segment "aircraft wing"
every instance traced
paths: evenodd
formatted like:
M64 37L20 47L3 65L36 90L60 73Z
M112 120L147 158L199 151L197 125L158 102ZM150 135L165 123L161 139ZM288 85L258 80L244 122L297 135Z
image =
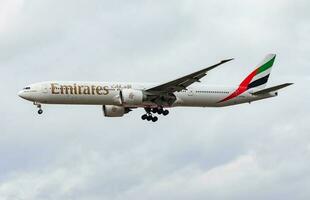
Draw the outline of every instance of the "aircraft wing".
M166 94L180 91L187 88L187 87L196 82L200 82L200 79L204 77L207 73L209 71L223 64L232 60L234 59L225 59L227 60L223 60L218 63L203 69L190 74L177 79L160 85L156 86L152 88L147 89L146 92L153 93L159 93L161 94L166 93Z

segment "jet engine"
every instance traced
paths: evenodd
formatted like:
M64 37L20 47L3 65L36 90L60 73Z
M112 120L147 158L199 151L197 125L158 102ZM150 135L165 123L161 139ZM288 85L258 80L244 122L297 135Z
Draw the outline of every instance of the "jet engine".
M144 100L144 96L143 91L139 90L129 89L123 89L120 94L121 100L123 105L129 106L133 106L142 104L143 100Z
M103 105L103 112L104 116L109 117L121 117L125 114L131 111L129 108L121 107L123 106L107 105Z

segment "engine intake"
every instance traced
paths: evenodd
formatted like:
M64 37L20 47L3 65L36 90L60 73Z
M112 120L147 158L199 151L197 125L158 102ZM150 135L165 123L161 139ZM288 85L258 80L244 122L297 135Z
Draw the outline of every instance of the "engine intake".
M103 112L104 116L109 117L121 117L125 114L131 111L129 108L121 107L123 106L107 105L103 105Z

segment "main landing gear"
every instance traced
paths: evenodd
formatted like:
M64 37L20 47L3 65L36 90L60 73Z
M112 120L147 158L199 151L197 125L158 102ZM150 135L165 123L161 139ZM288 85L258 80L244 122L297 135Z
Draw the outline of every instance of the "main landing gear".
M159 117L155 116L152 115L157 113L157 114L161 115L161 114L165 116L169 114L169 111L167 110L165 110L161 107L157 108L145 108L146 114L142 115L141 118L143 120L151 121L154 122L158 121L158 118Z
M165 116L169 114L169 111L168 110L164 110L161 106L160 108L154 108L150 111L152 112L155 113L158 113L160 116L161 114Z
M142 114L141 119L144 120L155 122L159 119L158 118L157 116L152 116L154 115L148 113L143 115Z
M36 102L34 102L34 105L38 106L36 107L39 108L38 113L40 116L43 112L44 111L40 108L42 107L41 104L40 104Z

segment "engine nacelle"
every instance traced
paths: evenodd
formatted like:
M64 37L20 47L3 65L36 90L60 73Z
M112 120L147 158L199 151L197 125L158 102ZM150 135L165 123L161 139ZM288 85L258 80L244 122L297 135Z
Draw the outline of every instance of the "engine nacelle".
M143 91L139 90L129 89L123 89L120 94L121 100L123 105L129 106L133 106L142 104L144 97Z
M107 105L103 105L103 110L104 116L109 117L121 117L125 114L131 111L129 108L121 107L123 106Z

